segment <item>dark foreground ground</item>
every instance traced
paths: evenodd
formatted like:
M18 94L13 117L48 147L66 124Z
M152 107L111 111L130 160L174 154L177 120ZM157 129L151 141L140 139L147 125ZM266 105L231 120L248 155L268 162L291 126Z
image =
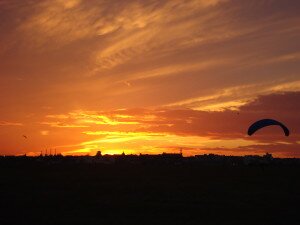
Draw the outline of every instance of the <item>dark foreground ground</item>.
M54 224L132 224L146 225L167 224L198 224L213 225L217 224L244 225L250 224L261 225L283 225L300 224L300 167L295 165L285 165L267 166L263 169L259 166L241 166L161 165L92 165L80 164L76 165L0 165L0 225L17 224L39 225Z

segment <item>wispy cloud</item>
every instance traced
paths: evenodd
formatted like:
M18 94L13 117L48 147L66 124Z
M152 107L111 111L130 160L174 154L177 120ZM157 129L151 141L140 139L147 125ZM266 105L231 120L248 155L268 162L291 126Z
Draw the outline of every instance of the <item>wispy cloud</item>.
M0 126L23 126L23 124L18 122L14 122L4 121L0 121Z
M240 107L247 104L256 98L253 96L266 95L276 92L295 91L300 91L300 81L284 81L282 80L278 82L270 81L259 84L255 84L243 85L232 87L221 90L216 90L215 94L204 96L197 97L165 105L172 107L181 107L194 109L198 110L213 111L220 111L229 109L232 110L236 110Z
M94 152L98 149L105 149L109 152L124 149L142 152L150 152L158 149L166 151L174 151L174 149L185 148L187 154L195 154L202 151L207 152L211 151L232 154L240 154L261 153L265 151L272 151L270 146L274 146L274 153L280 156L288 156L293 154L292 147L294 150L299 136L300 119L296 116L299 109L297 102L300 98L299 92L284 92L276 94L263 95L240 106L234 110L212 111L204 111L189 109L160 108L154 109L127 109L107 111L83 111L71 112L65 115L47 115L48 120L58 119L60 124L59 128L63 129L68 127L63 125L69 122L77 125L73 127L82 127L78 134L85 136L88 140L75 144L75 149L89 149L90 154ZM290 128L292 135L287 139L280 130L275 127L272 129L267 129L249 138L246 133L248 126L255 121L264 118L274 118L284 122ZM53 127L52 122L43 124Z

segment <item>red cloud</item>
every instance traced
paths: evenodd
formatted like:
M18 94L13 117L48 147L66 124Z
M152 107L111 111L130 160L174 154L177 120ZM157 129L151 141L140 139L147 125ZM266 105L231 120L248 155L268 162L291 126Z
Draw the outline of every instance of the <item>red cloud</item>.
M242 107L237 111L225 110L227 111L216 112L200 111L188 109L176 110L167 109L147 110L133 110L123 111L124 114L129 114L136 118L140 118L139 122L150 125L139 129L139 131L165 132L182 135L186 135L207 136L213 138L222 139L226 138L230 139L237 138L248 138L246 135L248 127L257 120L264 118L273 118L281 121L288 126L291 131L291 136L288 138L285 137L279 127L268 127L252 136L251 139L268 143L274 141L281 141L294 142L300 139L300 120L299 116L300 108L300 92L285 92L287 93L273 94L265 96L260 96L253 101ZM144 121L146 117L152 114L153 120Z

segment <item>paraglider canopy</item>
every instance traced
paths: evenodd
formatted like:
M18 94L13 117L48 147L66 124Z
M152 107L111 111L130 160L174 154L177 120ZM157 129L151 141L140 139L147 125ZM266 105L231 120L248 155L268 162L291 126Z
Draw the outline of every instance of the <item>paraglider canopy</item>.
M278 121L271 119L263 119L254 123L250 126L248 130L248 134L249 136L253 135L256 131L261 129L262 128L269 126L274 126L272 125L279 126L280 126L284 132L285 136L289 136L290 132L288 128L285 125Z

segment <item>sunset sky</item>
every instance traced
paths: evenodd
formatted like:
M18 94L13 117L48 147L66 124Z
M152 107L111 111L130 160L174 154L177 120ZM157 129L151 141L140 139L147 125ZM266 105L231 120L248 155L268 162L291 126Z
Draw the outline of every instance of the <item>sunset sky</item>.
M100 149L103 154L118 154L124 152L128 154L156 154L164 152L178 152L182 147L184 156L209 153L231 155L263 154L269 152L278 157L300 157L300 0L104 0L0 0L0 155L17 155L21 154L36 155L51 149L63 154L93 154ZM263 118L272 118L283 122L291 129L291 136L285 137L279 127L269 127L250 137L246 135L250 123Z

